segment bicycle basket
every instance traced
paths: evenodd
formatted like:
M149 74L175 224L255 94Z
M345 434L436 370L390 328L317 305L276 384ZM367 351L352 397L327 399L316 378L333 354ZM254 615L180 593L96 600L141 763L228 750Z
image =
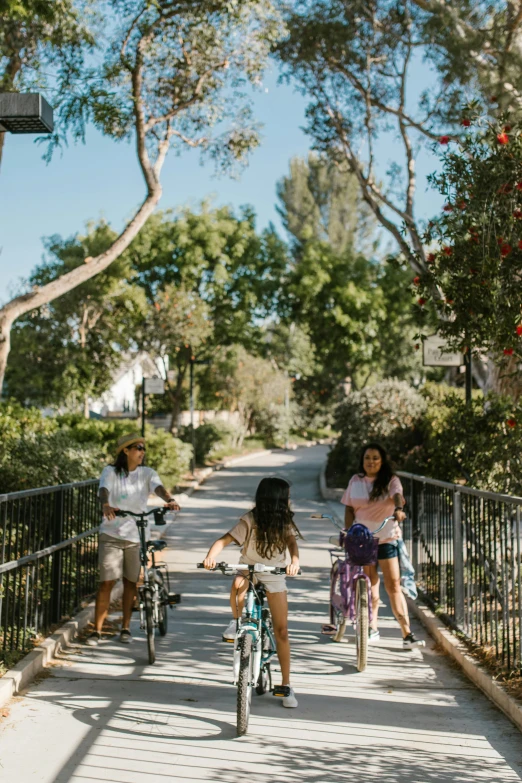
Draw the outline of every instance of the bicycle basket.
M378 539L374 537L365 525L356 522L347 532L344 537L344 546L348 561L352 565L363 566L377 563Z

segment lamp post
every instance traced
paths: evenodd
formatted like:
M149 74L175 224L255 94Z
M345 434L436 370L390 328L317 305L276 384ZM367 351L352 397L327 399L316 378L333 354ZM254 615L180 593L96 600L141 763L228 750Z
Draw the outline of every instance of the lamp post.
M198 360L193 356L191 356L190 361L190 422L191 430L192 450L193 448L191 463L191 472L194 477L196 462L196 443L194 421L195 404L194 403L194 365L209 365L211 360Z
M51 133L54 128L53 110L43 96L37 93L19 93L0 93L0 132L9 132L15 134L44 134Z

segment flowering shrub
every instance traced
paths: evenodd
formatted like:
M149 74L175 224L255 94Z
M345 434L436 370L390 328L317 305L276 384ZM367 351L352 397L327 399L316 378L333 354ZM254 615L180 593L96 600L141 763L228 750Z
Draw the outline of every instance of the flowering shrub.
M436 244L439 248L428 255L426 272L414 283L421 307L435 306L441 319L440 332L446 336L455 349L490 350L499 355L522 357L522 127L517 124L486 122L477 117L476 107L472 108L461 124L469 130L459 144L452 143L444 148L442 173L431 176L431 182L447 200L442 214L430 223L425 238L427 242Z

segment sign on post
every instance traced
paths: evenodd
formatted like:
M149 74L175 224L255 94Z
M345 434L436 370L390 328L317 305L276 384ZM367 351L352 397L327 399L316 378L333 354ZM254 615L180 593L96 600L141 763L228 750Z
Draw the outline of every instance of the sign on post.
M165 393L165 381L161 378L144 378L144 394L152 394L161 395Z
M441 336L436 334L428 337L423 343L423 366L457 367L464 364L464 356L461 352L448 351L448 345L446 340Z

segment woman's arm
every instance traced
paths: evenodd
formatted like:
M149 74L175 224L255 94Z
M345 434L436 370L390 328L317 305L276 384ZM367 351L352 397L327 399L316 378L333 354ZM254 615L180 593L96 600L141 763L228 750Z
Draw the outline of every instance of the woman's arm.
M397 522L401 523L406 518L406 514L404 513L403 508L405 504L405 500L401 493L395 493L393 497L395 508L394 515Z
M288 575L294 576L298 574L299 568L299 552L297 542L295 535L289 535L287 539L287 546L291 559L291 563L288 565L286 570Z
M99 491L99 496L102 507L103 516L109 521L115 519L115 512L119 509L111 507L109 500L109 490L103 486Z
M237 543L233 537L228 533L215 541L209 550L206 557L203 562L206 569L211 570L216 566L216 557L225 547L233 543Z
M165 501L166 505L169 509L179 511L180 507L171 495L167 491L163 485L155 487L154 493L158 496Z
M355 512L352 506L345 506L345 519L344 517L345 524L345 529L349 529L354 522L355 518Z

